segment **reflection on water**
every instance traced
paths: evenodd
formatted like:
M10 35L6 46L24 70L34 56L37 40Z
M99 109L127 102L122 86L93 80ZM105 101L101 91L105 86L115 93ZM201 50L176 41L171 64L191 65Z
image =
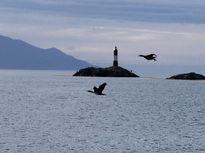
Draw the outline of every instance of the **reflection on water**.
M0 70L0 152L34 152L43 153L47 152L51 153L62 152L76 153L105 152L126 152L130 153L155 152L165 153L182 152L205 152L205 89L205 81L184 81L162 80L134 78L96 78L72 77L73 72L59 71L12 71ZM104 92L107 96L99 96L86 92L95 85L100 84L104 82L108 82Z

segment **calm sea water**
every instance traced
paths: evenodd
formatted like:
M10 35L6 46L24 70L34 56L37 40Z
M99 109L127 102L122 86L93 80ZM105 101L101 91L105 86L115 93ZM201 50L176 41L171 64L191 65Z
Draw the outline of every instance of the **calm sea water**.
M205 81L180 81L138 78L100 78L72 77L73 72L59 71L30 71L0 70L0 152L11 153L17 152L22 153L122 153L181 153L187 152L200 153L205 153ZM95 85L98 85L104 82L108 82L104 92L107 96L99 96L86 92Z

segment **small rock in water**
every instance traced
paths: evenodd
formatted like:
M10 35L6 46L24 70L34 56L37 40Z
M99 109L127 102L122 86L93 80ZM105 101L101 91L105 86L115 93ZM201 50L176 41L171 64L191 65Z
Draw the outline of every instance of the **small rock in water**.
M203 76L203 75L192 72L191 73L187 73L175 75L168 78L166 79L173 79L188 80L205 80L205 76Z

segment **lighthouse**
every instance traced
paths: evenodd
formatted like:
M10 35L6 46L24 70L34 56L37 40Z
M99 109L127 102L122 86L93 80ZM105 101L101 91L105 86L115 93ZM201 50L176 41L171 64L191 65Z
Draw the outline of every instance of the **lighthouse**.
M114 67L118 67L118 51L116 46L115 45L114 54L114 58L113 65Z

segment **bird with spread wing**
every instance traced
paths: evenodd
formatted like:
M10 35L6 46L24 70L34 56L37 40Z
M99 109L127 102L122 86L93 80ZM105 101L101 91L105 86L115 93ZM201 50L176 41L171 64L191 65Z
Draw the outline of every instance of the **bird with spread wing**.
M104 83L102 84L97 88L95 85L93 88L94 91L88 90L88 92L94 93L98 95L106 95L102 93L102 92L107 84L108 83Z
M156 54L150 54L148 55L140 55L138 56L143 57L148 60L151 60L158 61L156 60L157 56Z

